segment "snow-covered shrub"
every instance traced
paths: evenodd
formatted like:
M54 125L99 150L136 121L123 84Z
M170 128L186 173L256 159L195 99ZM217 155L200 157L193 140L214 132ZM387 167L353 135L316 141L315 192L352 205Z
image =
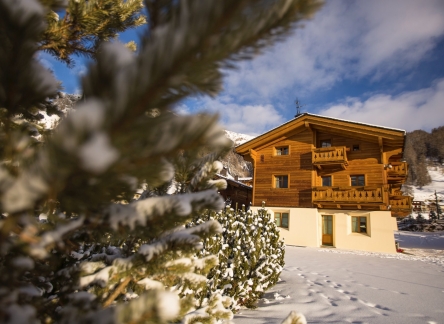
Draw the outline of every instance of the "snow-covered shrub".
M212 255L216 254L219 258L219 265L211 270L208 276L207 292L219 292L224 295L232 297L233 301L232 309L237 310L240 306L255 307L256 302L262 297L265 291L276 284L284 265L285 244L279 237L279 231L265 208L260 208L256 214L251 211L237 210L228 207L218 213L209 213L206 219L196 220L196 224L213 219L217 220L222 225L222 233L205 239L200 256Z

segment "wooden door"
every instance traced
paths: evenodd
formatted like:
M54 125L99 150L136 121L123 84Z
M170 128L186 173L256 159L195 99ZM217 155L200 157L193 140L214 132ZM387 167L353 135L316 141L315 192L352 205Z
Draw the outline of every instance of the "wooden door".
M322 224L323 222L322 229L322 245L328 245L332 246L333 244L333 216L331 215L323 215L322 218Z

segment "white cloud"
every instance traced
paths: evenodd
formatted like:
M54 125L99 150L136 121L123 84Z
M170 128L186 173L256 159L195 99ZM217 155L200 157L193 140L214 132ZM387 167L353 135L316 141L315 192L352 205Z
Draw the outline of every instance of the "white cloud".
M285 118L270 104L264 105L243 105L234 103L230 101L230 98L225 97L221 100L217 99L207 99L199 100L198 103L199 107L194 107L194 110L204 110L208 112L218 112L221 118L220 122L226 130L249 135L256 136L261 134L285 122ZM186 106L182 105L180 109L183 111L191 111Z
M269 102L282 94L287 94L292 89L297 89L298 96L321 89L329 88L337 81L367 77L379 79L388 74L410 69L430 53L440 37L444 36L444 2L440 0L419 1L415 0L381 0L377 1L330 1L315 15L314 19L305 23L305 28L296 30L296 34L251 62L240 63L238 71L229 72L225 83L226 93L241 99L256 102Z
M298 97L321 95L342 82L377 85L362 92L372 91L371 98L367 92L359 98L347 98L340 103L316 113L352 120L409 130L420 129L428 130L444 124L443 111L444 81L437 81L430 88L398 94L411 80L395 77L401 72L405 75L413 71L422 61L427 59L444 35L444 2L440 0L389 0L357 1L337 0L328 2L310 21L304 22L305 28L295 30L294 34L253 60L240 63L237 71L226 71L225 90L223 96L197 103L198 108L220 113L222 122L228 130L254 135L262 133L292 118L289 107L294 111L293 100ZM382 80L386 81L384 89L376 84Z
M416 91L407 92L394 96L383 94L375 95L362 102L359 98L347 98L344 102L319 111L319 114L322 115L383 126L404 129L408 131L419 129L430 131L432 128L444 125L444 79L436 82L432 87Z

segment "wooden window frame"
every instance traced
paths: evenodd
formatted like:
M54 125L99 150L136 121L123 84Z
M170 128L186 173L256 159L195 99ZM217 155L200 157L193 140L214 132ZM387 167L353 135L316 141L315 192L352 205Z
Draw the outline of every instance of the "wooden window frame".
M351 227L352 233L363 234L368 235L369 231L368 230L368 224L369 224L368 220L368 216L351 216ZM361 221L363 219L365 220L364 224L365 231L362 230ZM355 227L354 225L355 223Z
M289 145L283 145L281 146L276 146L274 152L275 152L275 156L286 156L290 155L290 149ZM286 154L278 154L279 150L281 150L284 149L286 153ZM282 151L280 152L282 153Z
M350 175L350 186L355 187L359 187L366 186L367 180L366 181L366 176L362 174L358 174L354 175ZM357 180L358 180L358 184L353 184L353 179L354 177L358 177ZM363 177L363 179L364 183L362 184L359 183L359 177Z
M280 189L288 189L289 187L290 178L288 174L275 174L277 175L273 175L273 188ZM285 187L281 187L276 185L277 183L277 179L280 177L286 177L287 181L287 186Z
M321 176L321 186L324 187L329 187L333 186L333 178L330 174L329 176ZM330 185L326 186L328 185L324 185L324 179L326 179L329 178L330 180Z
M290 213L288 212L274 212L274 218L276 226L281 228L288 229L289 229L289 224L290 216L289 218ZM287 217L287 226L283 226L283 216L286 215Z

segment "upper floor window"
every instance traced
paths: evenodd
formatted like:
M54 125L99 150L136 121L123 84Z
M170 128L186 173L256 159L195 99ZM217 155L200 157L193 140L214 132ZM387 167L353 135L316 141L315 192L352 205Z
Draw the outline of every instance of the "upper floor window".
M359 144L354 144L352 147L352 151L359 151L360 149Z
M350 176L351 182L351 186L365 186L365 176L363 175L352 175Z
M366 234L367 232L367 217L356 217L352 216L352 232L357 233L362 233Z
M289 147L287 146L284 146L280 147L276 147L276 155L289 155Z
M330 176L324 176L320 177L322 178L322 186L332 186L332 177Z
M288 188L288 175L278 175L276 176L275 177L275 188Z
M276 226L285 228L289 228L289 213L279 212L275 212L274 215Z
M325 140L320 140L320 147L322 148L326 147L330 147L332 146L331 143L331 139L323 139Z

